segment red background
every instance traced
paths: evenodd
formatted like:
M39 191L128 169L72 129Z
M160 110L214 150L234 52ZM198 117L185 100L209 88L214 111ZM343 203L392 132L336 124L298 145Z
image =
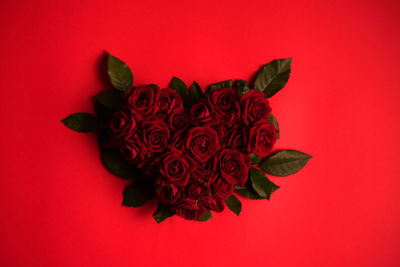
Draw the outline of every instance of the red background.
M399 266L400 211L399 116L400 79L399 68L399 7L396 1L186 1L131 1L127 0L101 1L86 0L60 1L37 1L18 0L0 2L0 85L1 93L0 116L1 121L0 158L0 266L360 266ZM127 62L134 72L135 84L155 82L165 87L174 74L189 83L196 79L202 86L228 78L249 78L263 64L275 58L293 57L292 74L287 86L270 101L281 126L281 137L277 147L298 149L314 156L307 166L297 174L286 178L272 178L282 188L272 195L271 201L252 201L241 198L244 208L239 218L228 210L206 223L189 222L174 217L157 226L151 215L156 203L137 209L121 207L122 191L127 182L111 176L101 165L94 134L79 134L68 129L59 121L71 113L80 111L93 112L91 98L106 87L103 79L105 70L101 60L104 49Z

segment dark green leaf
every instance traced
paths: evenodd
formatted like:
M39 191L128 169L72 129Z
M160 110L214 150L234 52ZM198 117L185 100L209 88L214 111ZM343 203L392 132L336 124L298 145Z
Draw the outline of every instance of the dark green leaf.
M200 219L198 219L198 221L203 222L207 221L213 218L212 214L208 209Z
M256 192L253 188L249 188L248 186L241 187L237 186L236 185L234 189L236 193L245 197L253 200L257 200L262 199Z
M225 202L228 208L237 215L239 216L239 215L241 211L241 203L237 197L233 195L232 194L229 198L225 199Z
M251 162L252 160L252 165L255 165L259 163L259 162L263 159L259 157L253 153L251 153L250 156Z
M123 92L112 89L110 89L102 92L98 95L96 96L96 100L100 102L101 104L110 109L120 109L123 107L124 103L124 96Z
M153 216L157 223L161 223L162 222L168 218L174 215L174 214L171 209L170 205L160 202L159 202L156 210L153 214Z
M154 89L158 89L160 87L158 85L154 84L149 84L148 86Z
M111 109L106 107L98 101L95 101L94 108L96 116L100 119L99 120L105 124L109 124L110 123L115 112L115 110Z
M243 80L236 80L234 83L233 88L237 90L240 97L241 95L248 93L251 88L251 86L247 81Z
M188 97L188 89L185 83L180 79L174 76L171 81L169 86L170 88L175 90L181 96L185 103L187 103Z
M137 181L129 185L124 189L123 196L123 200L122 205L132 207L138 207L143 205L148 201L152 199L156 194L155 189L151 181Z
M268 122L274 124L276 131L278 140L280 138L279 127L279 125L277 121L276 117L274 117L271 113L268 120Z
M121 91L127 91L132 87L133 83L133 75L131 71L127 65L122 61L108 53L108 73L110 80L110 81L115 88Z
M127 163L122 156L118 148L104 148L101 152L101 156L103 164L111 173L121 178L126 179L131 179L140 178L141 174L138 168L133 165Z
M261 70L257 74L254 88L264 92L266 98L272 97L274 95L285 86L289 78L291 69L291 64L292 58L283 59L275 60L263 66Z
M278 189L279 187L270 181L263 172L255 168L251 168L249 173L249 177L251 181L253 189L255 190L260 197L265 198L269 200L272 193Z
M284 150L277 152L270 156L263 162L259 165L263 170L269 174L276 176L281 176L279 177L287 176L293 174L297 172L305 166L312 156L295 150Z
M193 105L197 103L201 98L203 94L202 91L201 87L199 85L196 81L194 81L190 88L190 101L191 105Z
M101 126L101 124L97 118L91 114L87 113L75 113L70 115L62 120L61 120L64 125L73 130L79 132L89 132L93 131L97 129Z

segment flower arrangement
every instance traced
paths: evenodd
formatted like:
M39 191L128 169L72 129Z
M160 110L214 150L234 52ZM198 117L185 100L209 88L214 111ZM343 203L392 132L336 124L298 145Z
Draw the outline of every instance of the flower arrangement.
M212 84L204 92L196 81L188 88L182 80L174 77L167 88L161 88L154 84L133 86L133 75L127 64L108 53L108 73L113 89L105 90L96 96L95 107L96 116L86 113L74 113L61 121L68 127L79 132L98 131L98 139L103 164L112 174L125 179L132 179L132 183L126 187L123 193L123 206L139 207L154 197L158 198L159 204L153 216L158 223L174 215L190 220L206 221L213 217L211 212L223 212L225 205L237 215L241 212L241 203L234 193L253 199L270 199L271 194L280 187L269 180L266 175L287 176L295 173L305 166L311 156L295 150L272 150L279 136L279 126L268 100L285 86L289 78L292 58L275 60L263 66L257 74L253 85L244 80L228 80Z

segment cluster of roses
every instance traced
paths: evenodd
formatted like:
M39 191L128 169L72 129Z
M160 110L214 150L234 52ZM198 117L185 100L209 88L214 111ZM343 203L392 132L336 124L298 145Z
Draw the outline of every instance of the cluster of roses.
M141 168L146 176L153 180L159 200L170 205L174 213L186 219L200 219L206 210L221 212L224 208L224 200L232 195L234 186L244 186L247 180L251 162L249 155L253 153L260 157L265 157L271 150L277 138L276 130L273 124L267 122L271 112L270 104L262 92L253 89L240 97L236 90L230 88L214 89L205 97L185 108L182 97L172 89L168 88L161 89L151 86L133 87L126 95L126 104L120 111L115 114L111 123L111 127L120 143L120 150L126 161Z

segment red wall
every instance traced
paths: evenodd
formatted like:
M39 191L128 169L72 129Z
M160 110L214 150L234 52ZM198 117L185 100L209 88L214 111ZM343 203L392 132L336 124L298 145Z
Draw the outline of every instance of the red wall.
M395 1L207 1L118 0L110 1L79 0L51 1L0 1L0 125L1 130L0 147L0 266L307 266L399 266L400 211L399 116L400 83L399 64L400 57L399 6ZM63 126L59 120L76 111L92 112L91 98L105 88L101 74L105 71L100 63L103 49L109 51L129 64L135 76L135 84L155 82L165 87L174 74L189 83L196 79L202 86L228 78L249 78L263 64L275 58L293 57L292 74L287 86L270 101L281 126L281 137L277 147L298 149L314 156L305 169L292 177L271 179L281 187L272 197L271 201L251 201L242 198L243 210L239 218L228 210L206 223L189 222L174 217L157 226L152 217L155 202L137 210L121 206L122 191L127 182L111 176L101 165L94 134L77 134Z

